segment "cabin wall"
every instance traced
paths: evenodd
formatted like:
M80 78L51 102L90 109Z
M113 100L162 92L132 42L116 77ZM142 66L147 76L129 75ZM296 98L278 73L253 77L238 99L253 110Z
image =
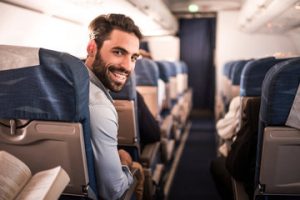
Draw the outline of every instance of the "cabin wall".
M274 35L270 34L246 33L242 32L238 29L238 25L239 11L224 11L218 13L217 18L216 48L215 65L216 63L216 81L217 79L216 88L216 115L218 116L222 109L221 100L219 95L222 89L221 77L222 73L222 68L225 63L232 60L243 59L257 58L262 57L271 56L275 53L279 52L283 52L291 54L298 54L299 50L296 46L292 38L287 34L280 34Z
M66 52L79 57L85 57L86 53L86 45L88 41L88 33L87 26L80 25L69 21L53 17L45 14L6 4L0 2L0 19L2 19L0 25L0 44L15 45L21 46L40 47Z

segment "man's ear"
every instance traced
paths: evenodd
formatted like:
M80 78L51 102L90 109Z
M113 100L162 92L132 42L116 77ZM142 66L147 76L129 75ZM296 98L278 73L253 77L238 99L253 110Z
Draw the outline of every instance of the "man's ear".
M91 69L92 66L95 60L97 52L97 47L96 43L94 39L90 40L87 46L87 55L88 53L85 63L85 65Z

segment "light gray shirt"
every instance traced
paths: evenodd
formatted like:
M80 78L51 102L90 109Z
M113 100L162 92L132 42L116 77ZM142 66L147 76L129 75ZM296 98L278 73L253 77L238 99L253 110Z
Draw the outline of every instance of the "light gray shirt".
M89 69L90 83L90 89L89 102L91 134L91 139L94 155L98 189L101 198L112 200L120 198L133 182L133 177L128 167L121 164L117 148L118 140L117 142L118 126L118 116L111 97L108 91L95 75Z

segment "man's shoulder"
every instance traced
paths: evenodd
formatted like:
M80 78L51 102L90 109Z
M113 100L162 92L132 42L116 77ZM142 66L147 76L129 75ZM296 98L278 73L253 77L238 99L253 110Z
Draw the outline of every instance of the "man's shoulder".
M101 88L97 87L94 83L90 82L90 88L89 97L90 105L105 105L107 106L112 105L112 104L106 94Z

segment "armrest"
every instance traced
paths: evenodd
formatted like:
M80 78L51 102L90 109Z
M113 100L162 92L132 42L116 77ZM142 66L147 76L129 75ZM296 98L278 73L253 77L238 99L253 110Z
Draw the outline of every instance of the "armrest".
M154 164L158 163L158 159L160 158L160 151L159 153L160 147L160 142L154 142L156 143L152 143L145 146L143 151L140 157L140 161L143 167L149 168L153 166Z

